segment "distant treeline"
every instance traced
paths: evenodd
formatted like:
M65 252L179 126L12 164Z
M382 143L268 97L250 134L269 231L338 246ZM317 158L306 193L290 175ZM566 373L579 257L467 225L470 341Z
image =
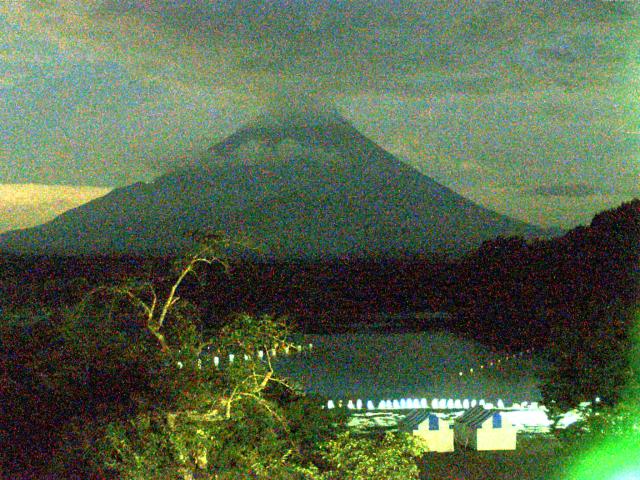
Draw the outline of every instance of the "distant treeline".
M200 271L197 277L186 279L182 294L202 310L203 318L212 324L235 312L242 311L254 314L269 313L287 315L304 331L338 331L347 323L376 321L382 314L433 310L443 303L445 293L437 290L454 266L443 259L432 257L406 256L402 258L339 258L281 261L232 260L230 270L226 273L219 267ZM120 256L64 257L41 256L23 257L4 255L1 259L3 276L0 280L0 306L13 308L17 305L38 306L49 309L78 301L94 287L105 284L118 284L133 278L162 284L163 280L171 278L172 258Z
M617 208L596 215L589 227L577 227L559 238L529 241L516 237L500 238L486 242L467 256L456 259L408 255L401 258L335 258L301 261L236 261L228 274L217 268L190 279L185 285L186 296L201 309L204 319L213 324L234 312L287 314L305 331L339 331L352 322L372 323L378 321L381 314L408 314L397 321L399 328L412 329L442 327L468 335L498 348L540 347L546 345L556 328L588 331L592 323L601 321L608 309L630 307L638 301L640 242L640 200L636 199ZM78 300L93 287L103 284L115 284L132 277L156 281L171 278L170 259L133 257L21 257L5 255L1 258L0 301L3 306L29 305L52 309ZM433 320L413 313L445 311L453 314L447 319Z
M471 332L482 341L519 348L526 346L545 346L548 342L568 333L588 336L596 333L598 324L615 320L623 310L631 310L639 302L640 268L640 200L636 199L615 209L597 214L588 227L577 227L561 237L549 240L526 242L518 238L499 239L485 243L476 251L456 263L449 287L448 304L442 307L459 312L460 318L454 327L463 332Z

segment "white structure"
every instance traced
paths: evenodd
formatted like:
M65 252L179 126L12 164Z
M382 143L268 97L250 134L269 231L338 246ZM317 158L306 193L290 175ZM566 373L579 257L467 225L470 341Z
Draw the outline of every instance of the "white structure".
M424 440L428 451L439 452L450 452L454 450L454 435L453 426L449 421L439 418L435 415L424 410L412 410L404 419L400 421L398 426L400 430L411 433Z
M516 450L516 443L517 429L508 419L504 418L502 413L484 409L481 405L470 409L455 420L454 426L455 442L463 446L476 450Z

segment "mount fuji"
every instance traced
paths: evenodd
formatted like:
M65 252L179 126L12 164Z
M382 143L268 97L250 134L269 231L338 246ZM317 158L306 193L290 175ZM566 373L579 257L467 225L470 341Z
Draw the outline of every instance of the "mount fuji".
M200 160L161 176L150 183L137 183L121 188L60 215L50 222L33 228L8 232L0 236L0 249L13 252L62 254L175 253L190 245L183 232L202 229L223 231L232 236L239 234L261 244L266 254L275 258L308 258L425 253L461 253L499 235L548 236L550 232L486 209L461 196L401 161L362 134L335 110L303 99L291 105L270 109L210 149Z

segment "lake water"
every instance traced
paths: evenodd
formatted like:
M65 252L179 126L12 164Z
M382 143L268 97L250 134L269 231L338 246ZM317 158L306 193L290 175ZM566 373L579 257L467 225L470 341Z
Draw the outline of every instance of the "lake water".
M353 399L372 400L376 406L381 399L426 398L431 402L432 398L475 399L495 402L501 398L505 403L541 401L536 374L544 366L530 354L509 358L504 354L496 353L476 342L458 338L450 333L436 332L429 333L367 334L298 335L294 340L305 345L314 344L311 352L278 357L275 366L277 372L299 382L307 392L316 393L334 399Z

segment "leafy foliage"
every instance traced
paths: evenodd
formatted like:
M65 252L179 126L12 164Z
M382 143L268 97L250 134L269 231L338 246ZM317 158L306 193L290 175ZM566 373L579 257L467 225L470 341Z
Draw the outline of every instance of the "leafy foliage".
M590 327L585 329L576 326L555 331L557 340L550 346L549 353L553 361L551 367L546 371L542 388L543 396L552 408L563 410L575 407L579 402L593 401L598 397L604 405L613 405L619 401L634 375L630 357L632 349L631 331L635 316L635 308L626 308L618 303L609 307L597 309L592 313L593 317L583 322Z
M373 478L382 478L390 480L404 480L417 479L419 471L414 458L422 453L423 448L414 437L404 434L395 435L389 432L385 433L381 438L359 438L346 431L322 446L322 459L329 465L322 478L329 480L369 480Z
M398 472L396 478L415 478L416 467L411 457L412 443L401 437L386 436L380 444L372 440L351 438L346 434L345 419L338 413L320 408L321 402L306 396L295 384L275 374L270 351L293 347L288 343L291 327L285 318L237 314L217 330L204 333L197 308L178 296L180 284L202 264L227 266L213 246L207 245L176 269L176 281L159 288L149 282L133 281L92 289L79 304L42 316L35 336L32 321L7 322L2 331L3 342L14 337L11 351L20 352L30 341L37 345L19 363L27 367L28 376L3 356L3 378L12 386L7 393L16 395L19 401L8 403L11 415L24 415L22 428L36 420L36 428L55 432L37 475L60 478L89 477L139 479L300 479L359 478L367 472ZM18 408L26 397L30 408L44 407L50 415L47 419ZM224 357L233 352L237 361L215 368L212 356ZM351 464L341 457L343 448L364 465ZM28 397L23 391L26 378L30 379Z

